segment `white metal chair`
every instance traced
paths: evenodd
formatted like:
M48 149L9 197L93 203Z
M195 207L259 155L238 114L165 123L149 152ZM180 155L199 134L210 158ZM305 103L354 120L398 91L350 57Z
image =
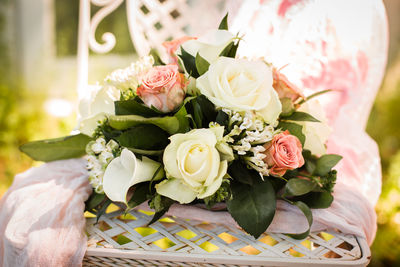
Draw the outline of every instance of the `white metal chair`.
M84 260L84 266L128 266L133 265L144 266L173 265L186 266L247 266L252 265L275 266L366 266L370 258L370 250L364 239L334 231L313 233L305 240L295 240L283 234L266 233L256 240L238 229L232 229L225 226L196 221L184 220L173 217L165 217L149 227L146 226L150 219L149 213L144 211L132 211L127 215L117 209L101 217L97 225L93 219L87 219L88 248ZM132 40L139 55L146 55L150 47L160 48L163 41L202 31L217 23L224 13L226 1L178 0L125 0L129 27ZM78 92L83 92L88 85L88 68L89 48L98 53L109 53L116 43L116 37L110 33L105 33L102 37L104 43L98 43L95 38L95 31L100 21L122 4L124 0L80 0L80 14L78 56ZM102 7L92 18L90 14L91 4ZM195 10L207 10L207 14Z

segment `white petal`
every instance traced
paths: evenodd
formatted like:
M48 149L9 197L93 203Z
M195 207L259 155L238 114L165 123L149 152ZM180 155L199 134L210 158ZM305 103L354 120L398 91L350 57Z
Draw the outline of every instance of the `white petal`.
M168 177L181 178L180 173L178 168L177 151L179 147L180 142L178 141L174 141L177 136L178 135L183 136L183 134L177 134L170 137L171 143L165 148L163 157L163 161L165 169L167 173Z
M89 136L91 136L98 125L98 122L101 121L106 118L106 114L104 113L98 113L98 114L88 117L85 118L80 120L78 127L80 132Z
M197 40L190 40L182 44L183 49L190 54L195 57L198 52L204 59L211 63L215 61L226 46L231 42L232 42L235 36L228 31L224 30L211 30Z
M222 126L216 126L218 127L213 127L208 130L210 130L215 134L217 141L219 141L223 139L224 129L224 127Z
M157 193L161 195L165 196L177 201L181 204L186 204L192 202L196 197L196 192L194 191L188 186L183 183L182 183L180 179L169 179L163 181L155 186Z
M212 164L209 166L210 170L210 171L204 184L204 186L208 186L213 183L213 182L216 178L218 175L219 170L220 166L220 155L217 149L214 148L212 151L211 162Z
M93 101L93 100L98 92L102 87L99 85L88 85L86 88L82 97L79 101L79 103L78 107L79 111L78 113L79 117L83 118L87 117L91 115L90 110L90 106Z
M234 156L233 152L232 147L225 142L226 141L222 141L218 143L217 142L216 148L219 152L221 157L221 160L226 160L229 162L234 160Z
M95 114L103 112L109 114L115 114L115 112L114 101L118 100L120 92L115 87L111 86L104 86L104 87L100 89L94 98L93 101L90 106L90 111L91 115L95 115Z
M220 163L220 167L218 172L218 176L217 176L212 184L207 187L205 191L197 196L199 199L203 199L214 194L220 187L222 183L222 180L225 175L227 172L227 168L228 166L227 161L223 161L221 162Z
M123 202L126 203L126 195L130 187L141 182L150 181L154 174L161 164L146 157L142 157L142 160L137 159L133 152L127 149L123 149L120 156L111 161L105 171L103 179L103 186L105 194L113 201ZM161 170L157 175L156 180L161 178L165 175Z
M274 89L271 93L271 97L269 102L265 108L261 110L258 110L257 113L262 116L265 121L269 124L274 124L277 120L279 116L282 111L282 105L279 99L278 95Z
M113 201L122 202L126 202L126 195L131 185L132 180L134 176L134 172L136 165L136 156L132 153L123 153L128 150L123 149L121 156L116 158L110 162L105 171L103 179L103 187L104 191L108 198Z

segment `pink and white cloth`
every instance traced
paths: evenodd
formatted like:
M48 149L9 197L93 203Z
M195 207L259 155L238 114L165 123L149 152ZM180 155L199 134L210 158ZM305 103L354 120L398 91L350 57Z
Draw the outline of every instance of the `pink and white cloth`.
M306 88L310 93L326 89L336 90L322 97L333 131L328 143L328 152L345 156L337 168L339 174L334 194L335 200L329 209L313 210L314 222L312 229L316 231L328 228L334 228L366 238L369 243L373 241L376 231L376 216L374 207L380 195L381 181L380 162L377 145L363 130L385 70L388 41L386 14L381 0L346 0L326 1L304 0L279 0L249 1L231 0L230 4L231 30L239 30L245 36L239 52L243 56L254 57L263 56L278 68L288 65L281 70L291 81L301 88ZM88 197L91 189L87 179L84 159L75 159L48 163L17 175L12 186L0 201L0 266L80 266L86 249L86 237L84 233L85 220L83 216L84 202ZM298 209L280 201L276 215L268 230L272 232L303 232L308 225ZM214 213L194 207L175 205L169 211L169 215L236 225L228 213Z

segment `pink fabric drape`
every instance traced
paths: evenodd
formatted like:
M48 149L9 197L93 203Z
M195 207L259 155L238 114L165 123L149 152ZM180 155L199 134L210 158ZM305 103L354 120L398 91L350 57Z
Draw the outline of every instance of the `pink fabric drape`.
M335 192L335 200L329 209L313 210L314 222L312 229L316 231L328 228L334 228L364 237L371 243L376 231L376 215L373 208L380 194L381 182L380 164L377 146L364 131L367 118L385 69L388 40L386 14L381 0L357 0L315 1L311 0L247 1L231 0L231 29L245 35L239 52L241 56L256 57L262 56L279 68L289 64L282 71L293 83L312 92L327 89L336 89L335 93L327 94L320 99L325 106L333 132L328 144L328 152L342 154L344 158L338 167L339 174ZM16 176L14 183L0 201L0 266L80 266L86 247L83 211L85 201L90 193L84 161L79 159L48 163ZM306 221L296 208L279 201L277 213L268 231L275 232L302 232L307 228ZM214 213L194 207L175 205L168 212L172 215L227 224L236 225L228 213Z
M72 159L48 163L36 168L32 168L27 171L16 176L12 186L0 201L0 266L9 267L36 266L80 266L85 252L87 239L84 231L85 221L83 216L84 204L91 192L91 188L88 182L88 176L85 167L85 162L81 159Z

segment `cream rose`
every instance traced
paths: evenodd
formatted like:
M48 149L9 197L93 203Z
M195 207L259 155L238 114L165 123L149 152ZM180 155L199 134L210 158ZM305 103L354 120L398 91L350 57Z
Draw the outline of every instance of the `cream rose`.
M182 46L184 50L196 58L197 52L205 59L210 63L215 61L223 50L226 47L234 40L235 36L227 30L211 30L204 35L195 40L190 40L183 43Z
M314 99L301 105L301 107L297 110L308 113L320 121L321 122L297 122L303 126L303 132L306 138L304 145L304 149L310 150L314 155L322 155L326 153L326 147L325 145L332 131L327 123L327 119L324 111L321 105L318 100Z
M158 194L166 196L177 201L182 204L189 203L197 198L202 199L215 193L221 185L223 178L227 171L227 160L222 160L220 153L216 147L219 140L222 140L223 131L224 127L216 127L208 129L196 129L184 134L176 134L170 137L171 143L166 147L163 158L164 165L168 179L155 186Z
M282 106L277 93L272 86L273 82L273 76L271 68L262 61L251 61L244 59L236 59L224 57L220 57L216 62L212 63L206 73L198 78L196 84L201 93L217 106L230 109L237 111L254 111L262 117L268 124L274 124L277 120L282 110Z

